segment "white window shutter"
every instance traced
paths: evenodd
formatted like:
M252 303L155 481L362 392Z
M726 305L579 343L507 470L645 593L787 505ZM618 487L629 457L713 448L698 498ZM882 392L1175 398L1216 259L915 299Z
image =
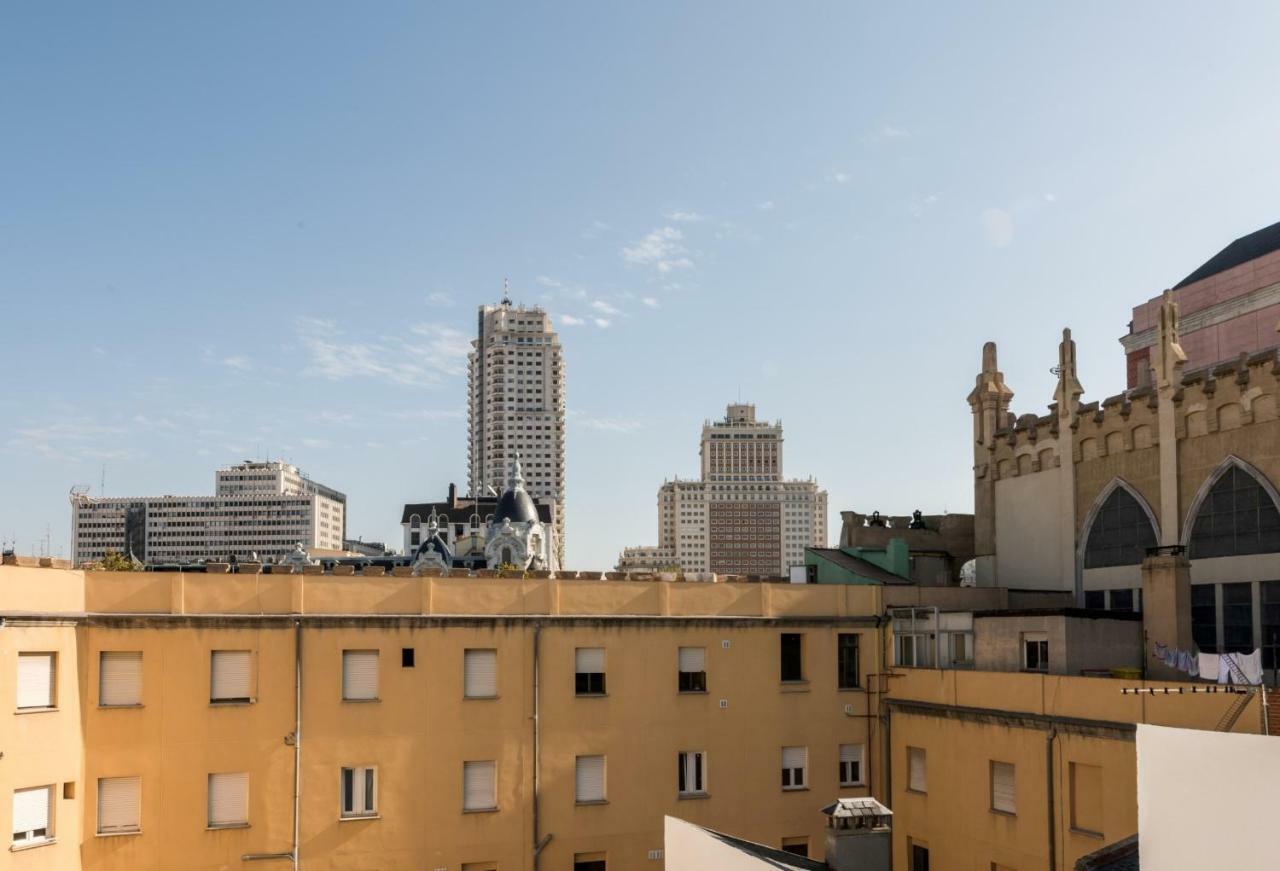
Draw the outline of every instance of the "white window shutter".
M49 830L51 786L43 786L35 788L14 790L12 812L14 841L26 840L25 833L45 830L44 838L52 834Z
M605 673L605 653L604 648L575 648L575 664L577 673Z
M98 832L103 833L139 831L140 827L140 777L99 778L98 785Z
M486 810L496 807L496 770L494 761L476 761L463 763L464 797L464 810Z
M210 827L240 825L248 823L248 799L249 777L247 772L241 773L230 773L210 774L208 780L208 823Z
M803 747L784 747L782 750L782 767L789 769L802 769L805 767L807 755L807 748Z
M580 802L597 801L605 801L605 756L577 756L576 761L575 777L576 787L576 801Z
M378 698L378 671L379 657L377 651L363 650L344 650L343 655L343 698L349 700L373 700Z
M926 792L927 783L926 778L926 760L925 751L920 748L908 747L908 789L919 792Z
M1016 814L1015 768L1013 764L1001 762L993 762L991 767L992 807L996 810Z
M252 700L252 658L249 650L214 650L211 657L211 700ZM376 693L376 653L375 655L375 689Z
M679 647L679 672L705 672L705 648L699 647Z
M840 776L842 785L859 784L862 780L862 769L863 747L857 744L841 744L839 748Z
M19 653L18 660L17 693L17 707L21 709L51 707L55 706L55 655L51 653Z
M99 684L99 706L119 706L138 705L142 703L142 653L138 651L102 651L100 655Z
M467 649L464 655L464 694L468 697L496 697L496 649Z

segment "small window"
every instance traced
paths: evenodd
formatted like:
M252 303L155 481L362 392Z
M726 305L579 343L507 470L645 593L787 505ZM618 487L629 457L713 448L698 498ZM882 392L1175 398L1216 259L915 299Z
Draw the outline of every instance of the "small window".
M780 638L780 660L781 680L785 682L790 681L795 682L804 680L803 661L803 635L799 633L781 633Z
M1101 610L1105 609L1105 590L1087 590L1084 594L1084 608L1092 610Z
M1048 656L1048 642L1046 633L1023 633L1023 668L1028 671L1045 672L1049 671Z
M47 709L56 707L56 654L49 652L20 652L18 656L17 691L17 700L16 707L20 710Z
M927 847L921 844L915 844L911 844L910 871L930 871L929 855L929 851Z
M701 693L706 692L705 647L679 647L678 652L678 692Z
M577 695L605 695L605 652L603 647L575 648L575 690Z
M369 701L378 699L378 650L343 650L342 699L350 701Z
M923 793L927 793L926 764L926 752L923 748L908 747L908 791Z
M12 842L15 847L32 845L51 840L54 834L52 826L53 788L50 784L45 786L16 790L13 794L12 817Z
M411 668L415 667L415 649L411 647L406 648L402 648L401 657L401 663L403 668Z
M680 795L702 795L706 794L705 778L706 774L706 753L701 751L685 751L678 754L678 791Z
M606 800L605 781L605 758L602 754L591 756L578 756L575 760L575 799L578 803L601 802Z
M844 786L863 786L862 771L863 746L855 744L841 744L839 748L839 785Z
M469 649L464 652L464 697L469 698L493 698L497 697L496 686L496 649Z
M1110 592L1110 610L1117 611L1134 611L1134 591L1131 589L1115 589Z
M804 789L807 785L807 747L783 747L781 754L782 767L781 778L783 789Z
M99 670L99 705L105 707L118 707L136 706L142 703L141 691L142 681L142 653L138 651L101 651L100 655Z
M140 789L141 777L125 777L102 778L98 780L98 834L108 834L133 833L140 831Z
M859 662L859 635L852 633L838 633L838 689L853 689L860 687Z
M210 698L211 702L252 702L252 659L251 652L246 650L214 650L211 655L211 679Z
M249 776L247 772L209 774L208 779L208 826L211 828L244 826L248 824L248 800Z
M991 799L991 806L992 810L1003 813L1016 814L1016 800L1015 769L1014 765L1009 763L992 761L990 767Z
M376 792L377 780L376 768L371 766L345 767L341 769L341 817L346 818L356 818L377 816Z
M604 853L574 854L573 871L607 871L607 860Z
M463 762L463 809L469 811L492 810L497 809L496 792L496 765L494 760Z

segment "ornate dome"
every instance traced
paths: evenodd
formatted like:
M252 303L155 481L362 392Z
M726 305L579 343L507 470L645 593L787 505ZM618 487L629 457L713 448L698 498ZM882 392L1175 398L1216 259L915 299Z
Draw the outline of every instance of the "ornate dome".
M518 453L513 461L509 486L499 499L493 518L494 525L501 525L505 519L514 523L525 523L537 521L538 517L535 504L525 489L519 461Z

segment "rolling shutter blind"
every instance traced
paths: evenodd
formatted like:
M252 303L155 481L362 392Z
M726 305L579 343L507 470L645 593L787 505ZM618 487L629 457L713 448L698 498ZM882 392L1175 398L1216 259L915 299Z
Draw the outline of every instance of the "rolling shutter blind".
M378 651L358 651L348 650L343 652L343 698L349 700L373 700L378 698Z
M233 773L210 774L208 781L208 822L210 827L236 825L247 823L249 775L245 773Z
M603 648L576 648L575 655L576 673L605 673L605 657Z
M605 756L578 756L576 760L576 802L601 801L605 800Z
M862 745L844 744L839 746L840 778L841 784L855 784L861 782L861 769L863 750Z
M54 706L54 653L20 653L18 659L17 708L41 708Z
M212 651L211 670L211 700L248 700L252 698L251 685L251 651ZM375 675L374 689L376 694L376 653L374 657Z
M464 810L482 810L496 807L496 774L494 761L479 761L475 762L464 762Z
M142 653L138 651L103 651L100 655L100 669L99 706L124 706L141 704L142 662Z
M993 762L991 769L992 797L992 807L997 810L1009 813L1016 813L1015 770L1012 764L1000 762Z
M38 830L48 832L51 788L47 786L35 788L16 790L13 795L13 834L17 836Z
M919 792L927 792L926 788L925 751L919 748L908 747L908 766L909 770L908 785L909 789Z
M679 647L679 672L705 672L705 648L699 647Z
M802 747L784 747L782 750L782 756L783 768L804 768L806 759L806 748Z
M103 778L98 780L98 833L104 833L137 831L140 827L140 777L122 777L118 778Z
M496 649L471 649L464 652L464 694L468 697L496 697Z

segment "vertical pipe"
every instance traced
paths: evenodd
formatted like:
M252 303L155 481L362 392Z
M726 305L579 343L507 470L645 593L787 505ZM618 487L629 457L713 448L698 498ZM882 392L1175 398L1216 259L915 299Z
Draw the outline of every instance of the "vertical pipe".
M291 855L294 871L299 868L300 822L301 742L302 708L302 637L300 620L295 620L295 714L294 747L294 768L293 839Z
M533 641L533 673L532 678L533 700L533 743L532 812L533 870L538 871L540 862L540 853L543 846L540 842L539 817L540 740L539 721L539 664L541 623L535 623Z
M1047 804L1048 826L1048 841L1049 871L1056 871L1057 864L1056 851L1056 824L1053 744L1057 736L1056 726L1051 726L1046 743Z

